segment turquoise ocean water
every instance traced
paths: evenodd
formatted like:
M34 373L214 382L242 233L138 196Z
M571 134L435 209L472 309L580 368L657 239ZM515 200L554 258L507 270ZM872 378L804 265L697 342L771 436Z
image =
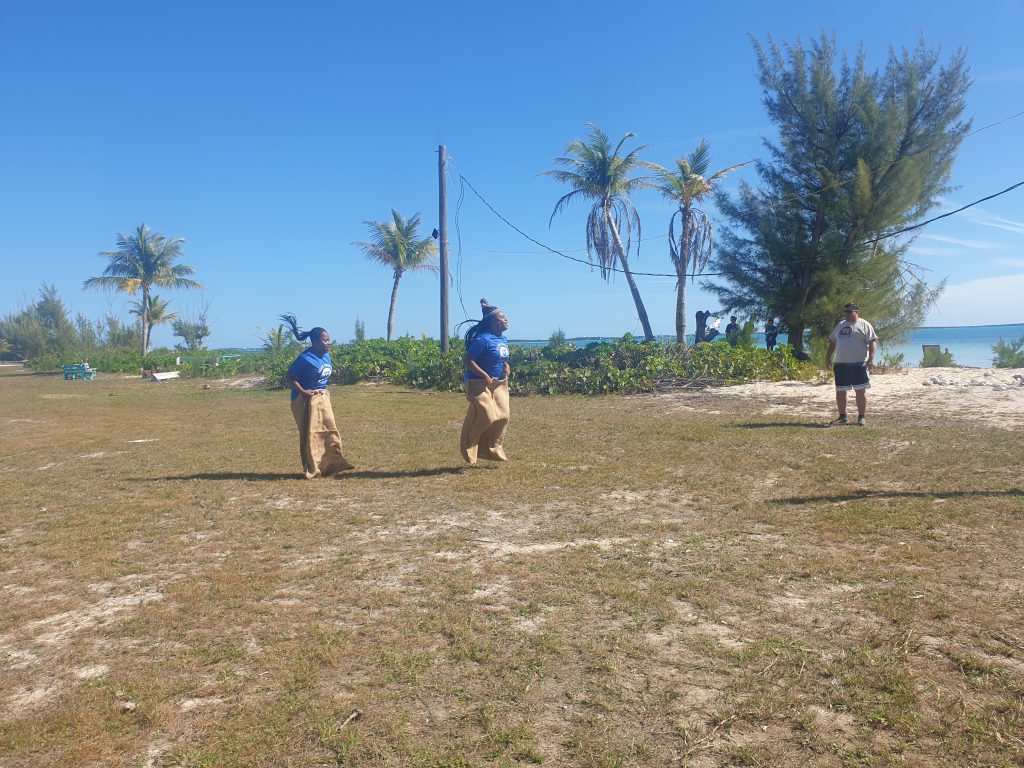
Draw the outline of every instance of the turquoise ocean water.
M887 343L879 348L878 361L882 356L903 353L905 366L919 367L923 354L921 345L936 344L951 352L955 364L970 367L992 367L992 346L1001 338L1007 342L1024 337L1024 324L946 327L927 327L917 328L900 341ZM611 341L616 339L598 336L567 339L581 346L594 342ZM544 346L548 340L512 340L513 344L525 346ZM755 339L763 346L763 334L755 334ZM779 334L779 343L787 343L786 334ZM675 337L659 337L659 341L671 341Z

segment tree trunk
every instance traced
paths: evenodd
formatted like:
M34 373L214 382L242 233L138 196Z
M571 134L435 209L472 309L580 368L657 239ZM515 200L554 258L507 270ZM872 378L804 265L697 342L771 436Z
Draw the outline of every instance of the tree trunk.
M645 336L645 341L653 341L654 337L646 310L629 267L627 257L624 251L619 234L609 211L605 209L605 216L613 235L615 245L622 269L630 289Z
M806 354L803 345L803 338L805 327L802 323L794 325L787 323L788 333L788 339L791 346L793 346L795 353Z
M396 271L394 281L387 324L387 341L391 341L393 336L395 311L396 307L399 284L401 273Z
M686 340L685 300L685 282L686 276L684 274L679 276L679 283L677 291L676 312L676 335L677 343L685 349L687 345Z
M682 230L678 253L677 275L678 279L676 309L676 335L677 343L686 348L686 324L685 301L686 280L689 261L690 218L689 211L680 209Z
M802 282L803 294L799 309L801 314L806 307L810 297L811 286L815 272L820 244L824 229L826 203L819 198L815 221L809 248L809 255L805 264ZM804 326L800 325L796 334L791 327L789 338L790 343L796 351L803 353L803 334Z
M141 338L142 356L143 360L148 354L149 344L149 335L147 330L149 323L149 288L143 283L142 290L142 310L141 319Z

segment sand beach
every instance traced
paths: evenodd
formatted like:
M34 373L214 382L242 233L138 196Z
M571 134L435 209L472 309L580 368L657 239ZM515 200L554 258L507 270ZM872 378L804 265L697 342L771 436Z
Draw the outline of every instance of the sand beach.
M1024 369L955 368L901 368L873 374L868 401L868 424L894 416L925 424L954 421L1018 431L1024 428ZM823 378L812 382L755 382L722 387L715 390L714 396L723 410L729 410L729 403L761 404L763 416L786 421L829 420L835 416L834 385ZM672 393L659 396L679 399L678 406L684 409L696 406L688 401L695 396L707 397L707 390L702 393Z

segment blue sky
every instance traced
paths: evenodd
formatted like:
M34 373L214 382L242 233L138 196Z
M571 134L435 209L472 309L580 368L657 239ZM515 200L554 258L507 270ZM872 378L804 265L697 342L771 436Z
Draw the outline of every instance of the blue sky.
M451 324L475 315L481 295L506 310L514 338L545 338L558 327L570 336L641 332L626 284L540 250L493 215L467 188L460 207L460 173L515 225L549 246L582 256L586 207L571 208L548 226L554 204L566 190L540 174L591 121L615 139L632 130L649 147L643 157L666 166L707 137L716 168L764 156L761 137L772 136L757 83L750 36L786 42L834 30L840 47L852 53L862 43L872 66L881 66L889 46L914 46L920 36L947 54L966 46L974 80L967 107L976 129L1024 111L1024 67L1019 38L1024 12L1022 0L861 2L713 3L476 2L149 2L6 0L0 6L0 314L31 303L42 283L53 283L73 312L95 319L110 311L126 317L126 296L82 292L82 281L101 272L116 235L145 223L160 233L187 238L185 256L207 291L169 295L174 310L192 316L208 304L213 346L256 346L281 312L295 312L304 326L326 326L337 340L350 339L358 316L371 337L385 334L391 274L366 260L351 243L368 238L363 220L422 212L424 235L437 224L437 147L445 143L450 156L449 223L453 270ZM1024 187L923 229L913 246L913 258L949 287L927 325L1024 323ZM964 142L951 179L957 188L936 214L1024 181L1023 116L981 132ZM401 283L395 333L438 336L438 281L431 275L408 274ZM652 191L636 196L645 238L634 270L671 272L665 237L670 211ZM637 280L656 334L673 333L674 280L654 277ZM695 286L689 290L689 310L718 307ZM728 178L726 189L756 177L750 165ZM155 331L155 344L172 345L169 329Z

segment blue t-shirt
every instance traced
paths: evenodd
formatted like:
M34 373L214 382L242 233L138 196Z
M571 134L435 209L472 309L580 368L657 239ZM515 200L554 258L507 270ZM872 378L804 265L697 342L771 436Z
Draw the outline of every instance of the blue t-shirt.
M323 357L316 355L311 349L307 349L292 363L287 372L288 378L296 381L305 389L311 390L326 389L333 371L332 360L329 352L325 353ZM297 398L299 393L292 387L291 399Z
M509 348L507 338L503 335L498 336L487 331L479 335L471 344L467 351L467 358L475 361L491 378L502 378L504 371L504 365L509 359ZM481 378L478 374L467 367L464 380Z

